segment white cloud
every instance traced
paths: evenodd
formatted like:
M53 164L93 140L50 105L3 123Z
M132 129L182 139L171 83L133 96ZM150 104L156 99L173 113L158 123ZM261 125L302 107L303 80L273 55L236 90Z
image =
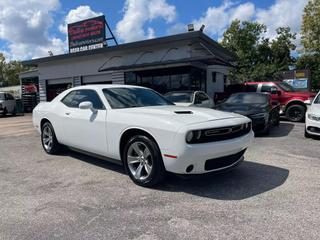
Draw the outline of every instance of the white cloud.
M301 25L303 12L304 8L308 1L308 0L294 0L294 4L292 0L277 0L274 4L267 9L258 9L256 16L256 20L261 23L265 24L268 28L267 37L271 38L275 37L277 28L285 26L289 26L293 32L300 32Z
M167 33L168 35L172 35L182 33L187 31L187 25L185 24L179 23L177 23L173 25L169 28L168 27Z
M59 0L21 0L17 1L7 0L0 0L0 39L4 40L8 42L8 49L3 51L5 52L9 59L24 59L31 58L35 56L43 56L48 55L47 51L50 50L55 51L55 53L61 53L63 49L57 39L50 37L48 31L53 22L51 14L52 12L57 10L60 6Z
M229 26L232 21L236 19L243 21L248 20L253 21L257 21L266 25L268 29L265 37L274 38L276 35L276 28L289 26L293 32L300 32L303 10L308 0L294 0L294 4L292 0L277 0L268 9L257 8L252 2L248 2L240 4L230 1L224 1L220 6L214 7L209 7L202 17L193 21L196 27L199 28L202 24L206 25L205 31L211 35L221 39L223 33ZM299 40L299 33L298 38Z
M67 34L67 24L79 21L86 19L92 18L98 16L102 15L104 14L100 12L96 12L91 9L90 6L79 6L75 9L73 9L69 11L64 20L64 23L59 26L59 30L63 33Z
M250 20L254 17L255 7L253 3L246 3L238 5L235 4L230 1L224 1L223 4L217 7L209 7L204 15L198 19L193 21L196 29L199 29L202 24L206 25L205 31L212 35L218 35L218 36L222 35L225 30L233 20L238 19L243 21L246 20Z
M116 27L116 31L118 38L122 41L126 42L130 42L148 38L151 38L155 37L155 33L153 29L149 27L146 32L145 28L148 23L157 18L162 18L168 23L172 22L176 17L176 11L175 6L169 4L164 0L126 0L124 10L123 9L124 14L123 18L117 23Z

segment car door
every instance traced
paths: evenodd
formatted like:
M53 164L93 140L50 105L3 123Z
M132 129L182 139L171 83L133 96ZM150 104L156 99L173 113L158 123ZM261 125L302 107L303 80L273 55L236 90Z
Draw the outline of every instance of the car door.
M106 125L106 117L107 111L97 92L91 89L73 90L60 101L63 106L63 129L64 133L63 139L65 144L69 146L100 155L105 155L107 152ZM94 110L90 109L80 109L78 104L88 101L92 103Z
M275 85L271 84L262 84L261 88L260 89L261 92L269 93L271 96L272 100L274 103L278 103L279 101L279 97L278 93L277 88Z

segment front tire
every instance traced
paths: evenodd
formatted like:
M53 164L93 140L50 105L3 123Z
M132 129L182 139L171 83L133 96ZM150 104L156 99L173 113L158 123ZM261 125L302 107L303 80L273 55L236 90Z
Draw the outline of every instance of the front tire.
M53 127L50 122L47 122L43 124L41 131L41 140L43 148L47 154L55 154L59 152L61 146L58 142L54 131Z
M145 187L152 187L158 184L164 180L166 173L162 158L161 153L157 145L153 140L146 136L142 135L138 135L131 137L125 146L123 153L123 157L124 165L128 174L132 181L138 185Z
M306 110L304 106L300 105L290 105L286 111L286 115L287 119L288 119L293 122L302 122L304 119Z

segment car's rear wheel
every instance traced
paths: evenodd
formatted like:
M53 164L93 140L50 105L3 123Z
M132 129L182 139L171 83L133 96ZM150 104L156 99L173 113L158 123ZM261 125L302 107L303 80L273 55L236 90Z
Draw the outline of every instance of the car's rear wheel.
M306 110L304 106L300 105L292 105L291 107L290 105L286 111L286 116L290 121L295 122L301 122L303 121L305 116L305 112Z
M127 143L124 149L123 155L123 159L126 170L132 181L141 186L147 187L151 187L156 185L160 183L165 177L166 173L160 151L157 145L153 140L146 136L142 135L138 135L132 137Z
M49 154L54 154L56 153L60 150L60 146L61 147L56 138L56 136L53 128L50 122L47 122L43 124L41 132L41 138L43 149Z
M16 109L15 106L12 112L12 115L15 116L16 116Z
M5 116L7 115L7 109L5 108L4 107L2 115Z

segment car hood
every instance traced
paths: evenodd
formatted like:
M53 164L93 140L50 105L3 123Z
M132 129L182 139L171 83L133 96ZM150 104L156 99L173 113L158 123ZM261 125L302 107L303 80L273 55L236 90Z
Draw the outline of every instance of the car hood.
M175 102L173 103L177 106L181 106L185 107L193 105L191 104L193 103L183 102Z
M218 106L217 105L217 109L224 111L236 113L247 116L252 114L259 113L265 111L266 105L264 104L231 104L225 103Z
M168 122L178 122L186 124L192 124L218 120L234 118L242 118L243 116L237 114L224 112L207 108L188 107L172 106L157 106L153 107L144 107L123 109L119 110L123 113L138 115L145 115L145 116L164 120Z

